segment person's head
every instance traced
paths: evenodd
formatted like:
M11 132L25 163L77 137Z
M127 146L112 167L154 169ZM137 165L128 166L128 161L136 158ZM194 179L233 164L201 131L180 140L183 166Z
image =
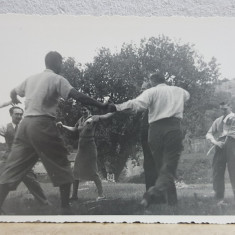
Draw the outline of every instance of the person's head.
M47 69L51 69L52 70L57 74L59 74L61 72L62 66L62 62L63 58L62 57L58 52L54 51L50 51L45 57L45 64Z
M23 113L24 113L23 109L17 106L14 106L10 108L9 111L10 115L12 119L12 122L15 124L19 124L19 123L22 119Z
M150 82L152 86L155 86L162 83L165 83L165 79L164 75L160 72L159 71L155 73L150 76Z
M83 106L82 105L81 112L84 117L88 117L91 113L89 109L87 107Z
M144 81L142 84L140 92L146 91L145 90L150 88L151 86L151 85L148 81Z
M232 109L230 103L222 102L220 104L220 109L225 117L227 115L230 113L231 113Z

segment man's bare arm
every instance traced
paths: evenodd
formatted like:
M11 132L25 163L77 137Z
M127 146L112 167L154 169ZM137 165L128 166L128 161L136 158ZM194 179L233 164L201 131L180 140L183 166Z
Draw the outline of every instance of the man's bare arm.
M73 90L72 88L69 94L69 97L67 98L72 98L76 100L85 105L89 105L98 107L99 108L104 109L108 107L108 104L106 103L102 103L82 93L77 91L74 87Z

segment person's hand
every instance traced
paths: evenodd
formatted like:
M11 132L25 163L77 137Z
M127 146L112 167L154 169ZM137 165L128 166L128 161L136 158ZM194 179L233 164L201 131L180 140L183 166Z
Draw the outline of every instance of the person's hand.
M84 124L85 126L91 124L93 121L93 116L89 118L84 122Z
M16 97L14 98L12 98L12 102L11 102L13 106L21 103L21 101Z
M57 128L61 129L63 127L63 123L61 122L57 122L56 124Z
M92 122L98 122L100 118L99 115L93 115L92 118Z
M110 100L107 102L107 112L112 112L110 113L115 112L117 111L116 108L115 104Z
M214 144L220 148L222 149L225 143L221 141L214 141Z

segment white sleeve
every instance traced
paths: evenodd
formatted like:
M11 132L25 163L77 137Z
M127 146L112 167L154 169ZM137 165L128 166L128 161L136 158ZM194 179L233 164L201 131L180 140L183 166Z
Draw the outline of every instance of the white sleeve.
M149 89L145 91L140 95L136 98L128 101L121 104L117 104L116 107L117 111L121 111L123 110L130 109L137 112L140 111L147 110L150 104L151 91Z

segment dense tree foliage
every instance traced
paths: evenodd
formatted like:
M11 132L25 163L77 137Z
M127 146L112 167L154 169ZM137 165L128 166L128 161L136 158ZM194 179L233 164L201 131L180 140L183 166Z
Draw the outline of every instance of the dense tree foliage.
M149 76L158 70L165 74L166 80L168 84L182 87L190 92L191 96L190 101L186 104L185 115L183 125L185 129L189 129L196 135L201 135L205 134L205 113L214 91L214 85L219 76L219 70L215 58L208 63L197 53L193 45L173 41L169 38L164 36L160 36L156 38L143 39L139 46L132 44L123 44L120 52L112 53L108 48L101 48L92 63L88 63L82 68L80 64L76 64L75 59L69 58L64 62L63 75L69 80L72 85L80 91L102 102L107 96L115 103L120 103L136 97L140 92L141 86L144 80L148 80ZM100 124L97 133L97 142L99 153L100 166L103 171L110 171L116 174L117 179L126 163L127 158L131 156L135 157L136 146L138 146L138 137L140 122L140 115L128 115L124 113L116 115L112 119ZM72 125L76 122L80 115L79 106L70 101L65 101L61 106L59 113L59 117L64 120L67 124ZM93 108L92 113L100 113L100 111Z

